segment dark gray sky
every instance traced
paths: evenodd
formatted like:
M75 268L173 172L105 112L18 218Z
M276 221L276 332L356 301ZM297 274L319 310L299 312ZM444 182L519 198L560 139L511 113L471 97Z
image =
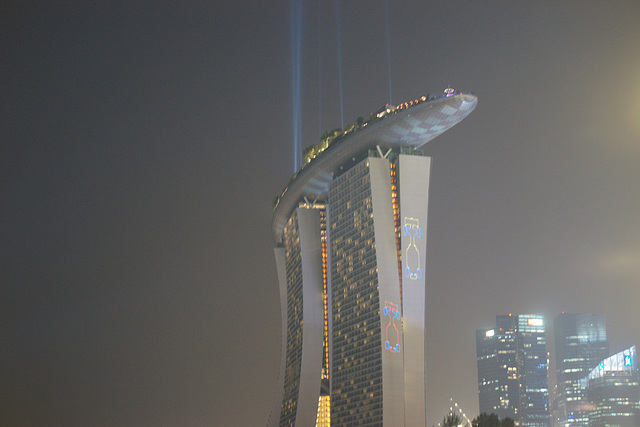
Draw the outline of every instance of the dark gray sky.
M270 231L271 203L293 172L291 85L288 2L77 2L7 1L0 8L0 367L0 425L223 425L258 426L266 422L278 373L280 341L280 309ZM393 100L397 103L451 87L478 94L479 106L468 118L424 148L433 157L428 244L428 424L441 420L452 396L471 416L477 412L475 329L493 326L496 314L542 312L551 320L561 311L605 314L613 352L640 342L640 4L636 1L440 2L389 1ZM342 30L345 124L367 115L389 100L383 2L343 1ZM305 1L302 52L302 144L315 143L321 131L340 126L337 75L334 3ZM318 101L318 37L322 40L322 98Z

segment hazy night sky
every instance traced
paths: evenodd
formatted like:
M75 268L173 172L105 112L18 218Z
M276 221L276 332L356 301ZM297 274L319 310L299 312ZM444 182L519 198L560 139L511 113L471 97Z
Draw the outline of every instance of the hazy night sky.
M289 2L69 2L7 1L0 6L0 372L0 425L107 426L264 426L279 372L280 312L271 230L272 202L293 172ZM441 92L447 85L479 95L478 107L467 119L423 148L433 158L428 231L428 423L441 421L453 396L471 417L478 411L474 329L494 326L495 314L543 312L549 325L560 311L605 314L612 353L640 342L640 5L635 1L417 2L389 0L393 103ZM389 100L383 1L342 1L342 44L345 124L367 115ZM321 131L340 127L334 2L305 1L302 52L302 145L316 143ZM321 41L322 106L318 100L318 37Z

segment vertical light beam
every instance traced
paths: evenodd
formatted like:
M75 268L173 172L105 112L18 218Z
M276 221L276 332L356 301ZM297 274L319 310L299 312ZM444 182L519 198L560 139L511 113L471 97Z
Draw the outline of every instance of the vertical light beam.
M340 113L341 125L341 129L344 129L343 110L343 92L342 69L342 63L341 40L341 21L340 4L339 0L335 0L336 14L336 22L337 44L338 68L339 90Z
M388 68L388 77L389 99L389 104L393 106L392 97L391 70L390 45L390 24L389 19L388 0L384 0L385 27L386 33L387 60Z
M320 0L318 3L318 35L317 33L318 41L318 135L322 135L323 130L322 125L322 3Z
M292 96L293 128L294 158L294 173L298 170L300 158L301 144L300 137L301 139L301 44L302 10L302 0L290 0L290 21L291 43L290 48L292 79Z

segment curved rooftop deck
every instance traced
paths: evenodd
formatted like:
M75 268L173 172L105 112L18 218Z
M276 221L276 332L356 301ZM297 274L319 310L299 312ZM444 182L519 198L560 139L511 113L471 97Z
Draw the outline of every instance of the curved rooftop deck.
M302 167L294 176L280 195L274 213L272 228L276 241L280 241L283 229L293 210L302 198L324 200L328 193L328 187L334 175L339 174L344 166L361 158L362 154L378 146L385 151L393 147L403 147L417 148L427 143L461 121L474 110L477 104L477 98L474 94L460 93L458 94L434 99L411 106L401 104L398 111L370 124L335 141L314 159Z

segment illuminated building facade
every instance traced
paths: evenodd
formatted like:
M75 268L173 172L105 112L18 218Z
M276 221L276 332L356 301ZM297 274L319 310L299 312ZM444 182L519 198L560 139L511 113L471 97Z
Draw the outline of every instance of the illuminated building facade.
M496 325L495 329L480 330L476 331L479 400L480 413L484 412L497 414L501 419L508 417L516 420L519 416L520 383L518 375L519 371L516 344L517 316L509 315L497 315L496 320Z
M593 427L615 426L620 427L635 427L640 426L640 379L636 348L633 346L601 361L583 380L585 384L587 398L590 404L590 410L588 416L588 426Z
M459 122L475 108L478 99L472 94L448 93L441 98L428 100L424 98L379 112L376 117L324 147L294 176L278 199L273 222L282 319L282 354L278 386L268 426L359 425L415 426L426 424L425 334L426 240L427 206L431 159L416 149Z
M568 313L563 313L554 320L555 352L556 357L557 391L557 416L559 425L566 427L588 427L589 423L588 416L589 404L586 398L586 391L581 380L589 374L598 364L610 354L609 345L606 335L606 325L604 316L599 315Z
M519 315L518 320L517 343L519 357L522 359L521 370L520 422L522 426L539 427L550 427L548 380L548 365L544 315Z
M340 425L356 424L363 425L418 425L406 422L407 418L425 421L425 374L424 357L425 281L427 200L430 164L430 159L414 153L410 155L391 153L388 158L367 157L333 181L329 191L331 251L332 349L331 392L332 421ZM404 184L394 198L393 190L397 175ZM399 257L398 246L402 249Z
M477 363L479 404L480 412L493 413L499 414L497 412L501 402L498 375L499 366L496 360L497 356L497 338L495 334L495 329L488 329L484 330L476 330Z
M491 329L476 330L479 406L480 412L495 413L501 418L511 418L522 426L548 427L550 423L549 410L548 373L544 316L539 314L511 315L496 315L496 327Z

